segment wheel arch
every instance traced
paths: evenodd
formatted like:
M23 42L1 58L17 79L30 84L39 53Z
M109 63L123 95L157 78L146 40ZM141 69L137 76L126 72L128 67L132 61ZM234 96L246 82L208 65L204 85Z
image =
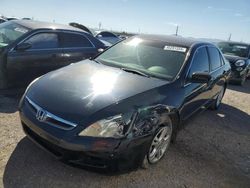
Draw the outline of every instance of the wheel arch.
M177 133L181 126L180 127L181 122L180 118L180 114L177 108L161 104L157 104L157 105L146 107L141 110L138 111L137 117L134 123L134 127L136 127L136 129L144 129L145 127L149 127L149 129L142 133L140 134L142 135L151 134L155 132L158 128L162 126L166 126L167 121L166 116L169 116L170 119L174 128L174 132L173 139L175 139L177 135ZM147 115L144 116L139 113L144 113L145 109L146 110ZM137 125L141 125L142 126L137 126Z

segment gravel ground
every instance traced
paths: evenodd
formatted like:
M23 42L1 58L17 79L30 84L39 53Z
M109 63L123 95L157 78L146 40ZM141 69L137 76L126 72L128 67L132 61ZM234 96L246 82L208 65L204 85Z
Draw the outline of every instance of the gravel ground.
M172 145L166 156L162 160L159 164L151 166L151 168L146 170L138 170L125 174L114 176L107 176L68 166L56 160L50 155L39 148L26 138L22 131L17 111L17 106L19 97L12 95L13 91L0 95L0 180L1 178L0 187L65 187L154 187L178 187L182 188L195 187L223 187L227 188L232 187L250 187L250 80L244 87L236 86L230 86L226 93L220 110L216 111L206 111L199 114L187 122L185 127L179 134L176 143Z

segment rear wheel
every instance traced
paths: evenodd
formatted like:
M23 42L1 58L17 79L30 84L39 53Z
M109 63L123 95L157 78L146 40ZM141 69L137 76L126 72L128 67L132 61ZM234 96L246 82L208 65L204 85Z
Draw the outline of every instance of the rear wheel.
M223 98L225 90L225 86L223 86L223 87L216 98L213 102L211 106L210 107L211 110L217 110L219 108Z
M160 126L157 130L151 142L150 148L149 148L148 152L145 157L142 166L144 168L148 168L150 164L154 164L161 160L164 155L168 149L169 148L173 132L173 126L170 117L167 117L168 121L164 126Z

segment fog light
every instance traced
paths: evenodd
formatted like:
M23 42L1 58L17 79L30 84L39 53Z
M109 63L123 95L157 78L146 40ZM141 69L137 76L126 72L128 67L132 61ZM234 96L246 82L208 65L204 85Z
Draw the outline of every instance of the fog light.
M243 69L242 67L239 67L235 70L240 71L244 70Z

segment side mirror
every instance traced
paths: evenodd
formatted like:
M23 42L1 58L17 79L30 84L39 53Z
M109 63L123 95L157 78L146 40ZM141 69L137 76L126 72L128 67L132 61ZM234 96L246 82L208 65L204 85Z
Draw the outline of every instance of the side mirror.
M205 72L196 72L192 74L191 78L191 82L196 83L208 83L211 79L212 78L210 74Z
M29 49L33 46L29 43L22 43L20 44L19 44L14 48L18 51L24 51Z

